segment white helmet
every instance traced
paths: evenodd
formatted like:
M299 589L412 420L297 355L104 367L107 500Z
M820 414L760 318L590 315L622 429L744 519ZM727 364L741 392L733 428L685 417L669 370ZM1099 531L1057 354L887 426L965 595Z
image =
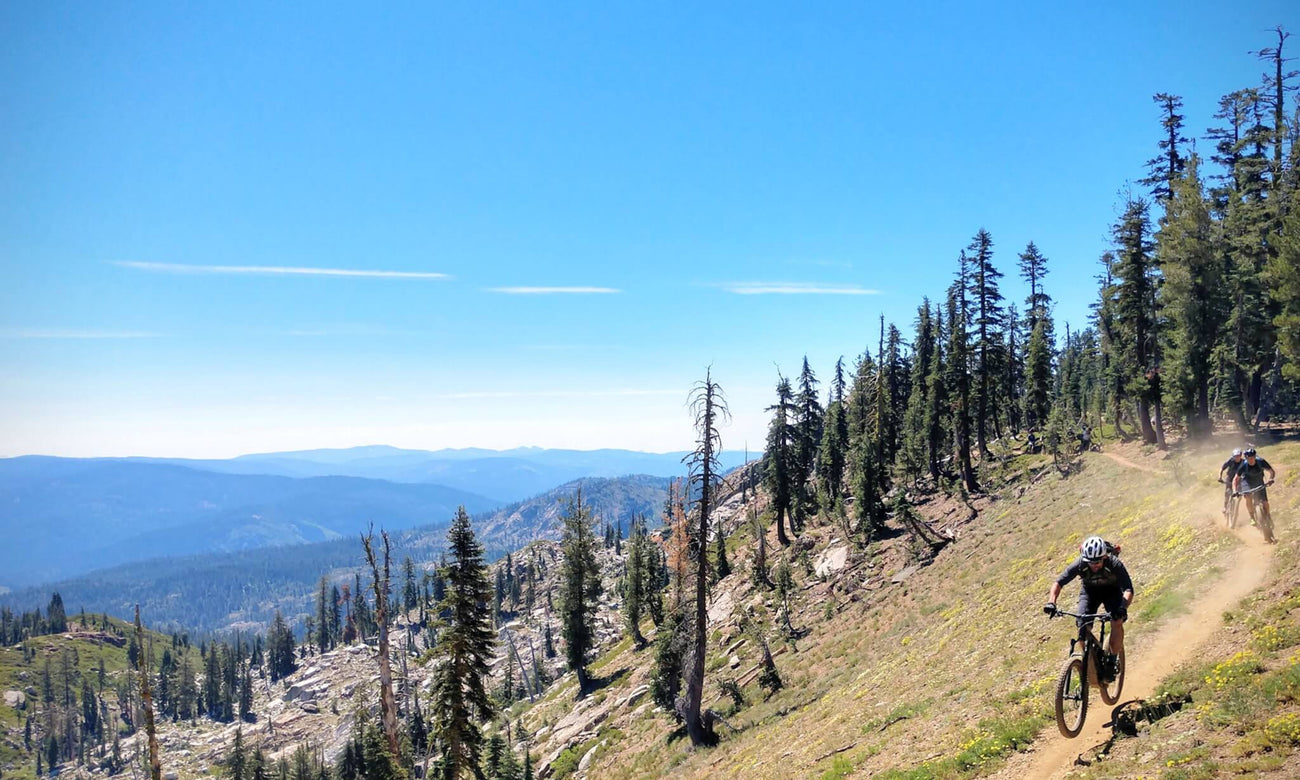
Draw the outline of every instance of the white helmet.
M1232 453L1233 457L1239 457L1243 455L1243 450L1240 448L1235 448Z
M1080 552L1083 559L1087 561L1095 561L1103 558L1108 554L1106 542L1099 536L1093 536L1086 538L1080 546Z

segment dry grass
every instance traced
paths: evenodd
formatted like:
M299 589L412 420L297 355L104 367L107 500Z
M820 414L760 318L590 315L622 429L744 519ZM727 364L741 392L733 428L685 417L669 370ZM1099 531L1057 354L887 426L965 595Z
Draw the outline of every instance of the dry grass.
M665 713L648 711L632 722L617 722L623 735L593 762L589 776L605 778L709 778L868 777L888 772L899 778L972 776L993 768L1006 753L1021 748L1046 721L1048 689L1068 643L1070 624L1047 621L1039 611L1052 578L1073 556L1081 538L1094 532L1120 542L1139 591L1128 636L1130 657L1140 663L1142 648L1163 622L1214 581L1221 554L1240 543L1219 528L1216 510L1222 495L1212 476L1222 459L1220 448L1167 461L1131 445L1118 454L1164 473L1156 476L1096 454L1086 456L1081 471L1063 480L1052 475L1036 483L1017 501L1015 487L981 507L981 516L931 564L898 586L889 581L901 564L888 542L873 564L857 569L851 590L833 597L841 607L828 618L821 585L803 593L794 621L812 633L776 660L787 687L766 702L753 684L744 691L751 704L727 719L738 731L722 730L722 742L715 748L693 751L685 740L672 738L673 725ZM607 669L631 668L623 687L642 683L650 653L625 650L607 661ZM525 716L530 728L560 717L569 703L561 696ZM1300 462L1300 449L1292 445L1267 454L1283 471ZM742 671L754 661L752 649L742 647ZM1276 501L1282 534L1287 528L1282 501ZM720 698L714 675L705 699ZM835 533L824 527L815 533L823 541ZM1074 598L1073 585L1062 601Z

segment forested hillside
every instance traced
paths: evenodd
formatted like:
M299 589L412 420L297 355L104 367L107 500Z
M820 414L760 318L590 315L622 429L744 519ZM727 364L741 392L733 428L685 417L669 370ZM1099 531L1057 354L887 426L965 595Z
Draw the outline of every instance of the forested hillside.
M52 590L59 592L72 607L125 618L138 603L153 625L171 630L220 631L236 629L264 631L278 609L297 632L303 630L319 578L325 573L338 582L350 581L363 562L354 533L350 532L333 541L262 548L212 554L156 558L101 569L81 576L0 594L0 603L19 613L45 606ZM612 479L580 479L521 502L476 516L491 561L535 539L559 539L557 520L565 499L579 487L604 519L627 534L634 516L657 517L667 495L668 480L641 475ZM453 510L433 522L406 529L391 528L395 554L432 566L445 549L445 531ZM351 511L350 521L362 527L371 516L365 511Z

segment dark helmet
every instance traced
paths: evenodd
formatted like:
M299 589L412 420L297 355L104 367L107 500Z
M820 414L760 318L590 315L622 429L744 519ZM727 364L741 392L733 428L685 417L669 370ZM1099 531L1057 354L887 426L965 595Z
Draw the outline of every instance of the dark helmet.
M1243 453L1245 457L1256 457L1257 455L1256 449L1253 447L1248 447Z

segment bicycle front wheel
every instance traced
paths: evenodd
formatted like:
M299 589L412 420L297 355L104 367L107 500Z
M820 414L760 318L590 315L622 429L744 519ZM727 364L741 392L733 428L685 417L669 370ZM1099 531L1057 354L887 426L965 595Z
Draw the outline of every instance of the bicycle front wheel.
M1081 656L1071 656L1063 667L1058 678L1055 694L1055 716L1060 733L1067 738L1074 738L1081 732L1086 715L1088 692L1087 674Z
M1236 496L1232 496L1229 501L1227 524L1229 529L1235 529L1240 503L1240 498Z
M1273 523L1271 517L1271 511L1268 507L1260 506L1257 510L1259 520L1259 524L1264 535L1265 540L1269 543L1275 543L1276 539L1274 533Z

